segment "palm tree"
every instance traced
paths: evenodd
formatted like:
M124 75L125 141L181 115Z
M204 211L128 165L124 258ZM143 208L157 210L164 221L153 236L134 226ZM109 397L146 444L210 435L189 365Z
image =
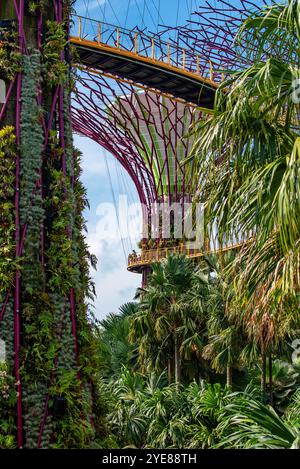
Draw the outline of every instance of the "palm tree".
M231 288L229 283L224 274L224 267L232 255L222 257L222 267L220 260L216 255L210 255L205 257L206 263L203 267L204 272L208 272L209 278L209 285L206 304L207 325L208 342L203 350L203 357L209 360L213 369L220 373L226 372L226 380L228 388L232 386L232 377L233 368L241 365L240 355L245 344L245 334L241 324L235 323L230 321L226 310L231 293Z
M300 449L299 417L293 415L293 418L285 419L280 418L273 408L262 403L250 395L245 394L243 395L235 395L235 397L223 410L223 415L217 430L221 433L221 442L214 446L215 448L246 449Z
M203 344L201 329L201 323L204 317L202 304L207 286L207 279L202 275L198 275L192 262L183 255L171 255L166 259L154 264L148 285L141 293L141 302L137 313L132 320L130 330L130 339L139 344L140 359L149 370L154 362L158 365L165 364L169 371L169 381L171 381L171 376L174 372L175 383L179 384L181 380L181 356L187 356L192 350L201 351Z
M118 435L120 445L141 448L147 447L160 449L165 448L208 448L219 441L217 429L225 408L230 402L231 392L219 384L210 385L202 381L198 383L194 382L187 387L175 384L167 385L165 374L157 375L153 373L143 376L124 369L118 380L113 380L108 386L111 396L111 411L108 418L113 433Z
M248 58L253 64L244 70L236 72L221 86L217 94L214 111L208 114L209 118L199 124L197 141L192 155L198 168L195 181L199 195L205 201L207 229L215 236L212 226L217 228L219 242L223 245L246 238L250 240L236 256L229 269L235 291L230 307L231 318L242 318L247 327L249 335L254 338L261 347L263 375L262 386L265 391L266 358L292 330L298 329L300 317L298 299L300 288L300 227L299 220L300 198L300 172L299 103L295 91L295 83L299 83L300 71L300 0L290 0L287 4L267 6L249 16L241 28L237 40L237 46L248 49Z
M259 392L256 387L248 386L243 393L233 392L217 383L209 384L203 381L194 381L187 386L172 384L168 386L165 373L158 375L152 372L146 376L123 368L118 379L113 379L106 387L105 395L110 405L110 411L108 418L110 429L121 447L150 448L185 448L194 449L198 448L255 449L268 449L299 448L300 444L299 424L300 420L299 392L295 393L292 403L281 418L272 407L264 404L259 400Z
M123 366L135 367L136 356L135 351L136 347L134 344L130 344L128 338L129 332L130 318L136 313L137 307L137 303L130 302L123 305L119 308L119 314L111 314L101 321L97 339L99 359L101 368L100 370L103 377L108 378L114 375L117 376L120 372Z

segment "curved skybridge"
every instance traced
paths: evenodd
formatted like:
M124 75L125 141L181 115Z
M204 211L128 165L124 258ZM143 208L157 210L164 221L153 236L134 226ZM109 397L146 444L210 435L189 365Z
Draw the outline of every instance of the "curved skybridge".
M251 238L242 242L219 248L210 248L206 250L202 249L193 248L183 244L175 247L151 249L149 250L144 250L140 253L130 254L128 258L128 271L137 273L141 273L145 267L150 267L154 262L158 262L172 254L183 254L190 259L196 261L202 259L208 255L212 255L216 256L220 255L224 255L229 252L240 250L244 247L249 245L254 240Z
M215 75L212 64L207 68L207 59L203 58L198 55L190 55L186 49L178 48L171 44L162 40L157 36L150 36L139 30L129 30L80 16L72 16L73 23L71 41L76 48L78 54L77 59L78 65L90 70L101 72L107 76L127 80L135 84L158 90L160 92L200 107L213 108L215 92L219 85L214 79ZM209 69L208 76L203 76L203 71Z

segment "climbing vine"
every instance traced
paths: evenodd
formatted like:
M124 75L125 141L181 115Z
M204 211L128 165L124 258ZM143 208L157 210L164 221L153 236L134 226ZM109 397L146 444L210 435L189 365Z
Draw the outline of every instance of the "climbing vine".
M15 381L9 372L8 367L6 364L0 362L0 413L1 417L0 424L0 449L12 449L16 447L15 437L14 436L15 430L14 411L14 407L16 403L16 396Z
M28 13L34 15L39 11L44 12L46 7L48 6L47 3L48 3L47 0L32 0L34 1L30 1L28 5Z
M43 12L44 13L45 12L47 8L49 3L48 0L31 0L33 1L29 1L28 8L28 13L34 15L39 11ZM64 3L64 16L68 16L76 0L65 0Z
M93 415L91 389L89 383L93 374L97 368L95 364L95 355L96 345L92 334L91 325L88 319L88 306L85 299L93 296L93 288L89 274L89 261L94 262L94 258L90 256L82 234L84 222L82 211L86 206L87 202L85 191L79 179L79 154L73 147L71 126L69 121L67 99L65 99L64 113L65 117L65 136L66 146L64 155L54 133L51 137L50 154L47 165L47 172L50 177L49 186L50 190L46 202L46 208L50 222L48 229L48 245L45 255L47 267L47 288L55 298L56 310L58 314L64 312L63 319L63 327L59 332L61 346L57 355L57 372L49 390L51 397L50 406L57 397L65 399L66 405L66 411L63 417L55 421L56 447L89 447L94 436L94 430L92 425ZM72 333L72 327L70 303L63 300L69 296L72 287L74 291L76 310L77 338L80 355L76 357L75 339ZM66 160L66 174L62 169L60 163L64 156Z
M51 333L53 321L49 296L45 289L45 279L41 256L43 249L41 241L41 233L43 228L44 216L43 198L41 182L43 158L43 143L44 139L42 123L42 109L36 98L38 90L42 83L41 68L41 56L38 51L33 51L30 55L23 56L23 78L22 97L20 161L20 219L22 230L26 230L23 253L22 266L22 312L24 335L24 341L21 354L21 373L23 385L24 427L26 434L26 447L35 447L39 431L39 426L43 413L42 403L47 391L47 384L48 376L51 371L51 357L54 353Z
M88 318L88 305L85 298L92 298L94 292L89 273L89 263L95 264L95 258L89 254L82 232L84 223L82 212L87 204L86 193L79 179L80 155L73 147L72 132L68 116L67 100L65 97L65 150L62 149L56 131L51 131L48 147L43 159L39 136L41 129L38 106L33 104L30 113L24 105L22 113L22 132L26 141L26 131L27 125L35 126L36 138L36 154L30 156L30 150L22 147L23 164L22 169L22 225L26 224L29 216L34 222L34 231L28 226L28 244L25 245L23 275L24 284L23 301L24 330L26 339L22 357L23 367L26 444L30 448L34 448L39 438L43 416L47 415L43 429L42 447L52 446L59 448L89 447L94 436L93 420L92 377L97 369L97 361L95 357L96 343L93 337L91 324ZM76 356L75 339L72 329L70 293L73 288L76 308L77 338L80 355ZM35 87L39 86L39 75L34 73L37 57L32 56L24 68L29 77L35 77ZM34 179L37 183L41 174L41 164L43 173L47 175L47 190L41 206L41 194L39 184L33 185ZM65 411L59 418L55 417L55 408L58 400L65 403ZM44 252L41 245L41 230L44 230ZM66 173L62 168L62 158L66 158ZM42 266L39 256L42 250L44 261ZM24 99L31 98L24 89ZM30 158L30 175L26 162ZM55 438L51 444L51 437L55 434ZM28 192L29 187L34 190ZM29 63L31 68L27 69Z
M45 42L43 48L43 57L45 66L44 73L45 83L47 83L51 86L66 83L68 76L68 70L69 68L67 63L61 60L61 55L68 43L66 35L65 24L54 21L47 21L47 30Z

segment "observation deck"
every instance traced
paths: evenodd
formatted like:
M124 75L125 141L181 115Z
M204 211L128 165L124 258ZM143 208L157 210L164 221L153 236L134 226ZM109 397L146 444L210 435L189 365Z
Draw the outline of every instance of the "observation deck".
M200 107L213 108L215 92L219 85L214 79L213 66L209 68L208 76L202 76L202 72L207 69L207 61L198 56L190 56L186 49L178 48L162 40L158 37L146 35L142 30L130 30L76 15L72 15L73 23L71 41L78 53L78 57L75 61L77 66L118 79L122 79L141 86L157 90L162 93Z
M249 238L248 240L237 244L232 245L222 248L209 251L205 251L197 249L190 249L187 245L183 244L179 246L174 247L145 250L138 254L130 254L128 258L128 265L127 270L131 272L138 273L142 273L143 269L147 267L151 267L151 263L152 264L166 258L171 254L183 254L187 257L195 261L205 257L205 255L211 255L226 254L224 253L240 249L251 241Z

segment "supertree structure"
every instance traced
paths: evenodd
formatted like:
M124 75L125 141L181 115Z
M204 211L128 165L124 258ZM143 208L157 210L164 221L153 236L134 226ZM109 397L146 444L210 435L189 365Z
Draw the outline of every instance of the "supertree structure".
M0 75L3 92L1 110L0 147L0 339L6 350L6 363L1 375L1 386L4 379L6 392L0 399L1 429L1 447L13 447L15 439L17 448L76 447L88 446L98 424L93 419L92 397L93 389L93 342L85 298L92 293L88 270L89 254L81 233L83 224L82 211L86 204L84 191L79 180L79 155L73 147L70 120L70 78L68 35L69 16L72 2L59 0L27 1L0 1Z
M181 165L187 157L192 147L192 137L188 136L190 129L200 117L200 111L190 105L163 95L157 91L138 88L132 84L114 80L100 74L96 75L89 71L83 71L78 78L77 89L72 104L73 131L91 138L115 156L131 177L136 187L140 201L144 209L144 225L150 224L148 229L140 246L147 251L152 250L156 252L158 247L175 247L181 240L169 239L164 242L158 235L156 241L146 242L151 236L151 212L155 203L179 204L181 208L180 220L184 219L184 210L186 203L191 202L192 196L190 189L192 182L192 167ZM143 284L149 268L141 265L135 270L144 274Z
M97 366L94 356L94 341L88 316L87 301L94 291L89 276L89 265L94 259L89 253L82 234L84 222L82 212L86 205L85 191L80 182L80 157L73 146L71 120L75 131L93 139L115 156L130 175L136 187L147 218L153 202L181 203L181 212L193 197L191 190L192 165L182 166L182 162L189 154L193 141L189 130L203 115L197 105L198 87L195 93L193 86L203 86L206 103L212 104L213 95L224 70L237 68L250 59L234 47L234 39L239 23L256 6L248 1L235 2L233 6L223 0L196 12L191 21L180 29L165 28L160 35L142 43L143 49L150 57L142 57L139 64L133 62L132 51L138 57L138 41L143 33L138 30L129 35L130 43L123 56L129 58L130 66L121 64L120 32L117 28L115 57L108 62L116 67L110 73L104 68L106 58L95 68L91 43L79 58L73 53L69 43L71 0L0 0L0 306L0 338L6 349L6 363L0 374L0 385L5 381L5 395L0 397L1 425L0 429L1 445L31 448L62 447L70 448L90 446L101 424L94 411L100 407L93 380ZM133 270L146 272L154 258L150 256L147 261L132 262ZM76 77L72 76L70 65L72 61L79 67ZM162 35L169 36L174 48L160 40ZM71 105L70 95L74 77L77 82ZM98 24L98 53L102 45ZM158 62L154 57L157 46L160 54ZM158 253L160 245L156 244L151 249ZM80 36L75 45L80 50ZM82 63L84 56L89 63ZM152 85L145 85L146 78Z
M191 184L191 170L182 164L192 148L192 137L188 135L191 128L200 116L200 111L190 105L165 96L154 90L140 89L132 84L110 79L100 74L96 76L91 72L84 70L77 79L77 89L72 102L73 129L80 134L88 136L112 153L120 162L133 179L136 185L141 203L150 209L150 204L160 200L168 200L172 202L190 198L189 188Z
M181 203L181 218L184 219L186 203L194 199L193 166L182 164L190 153L193 143L193 128L198 121L206 116L196 104L176 98L176 92L167 94L162 91L162 85L158 78L156 87L143 86L143 70L140 82L127 79L121 65L110 71L105 60L99 64L93 57L87 58L88 66L81 66L77 81L77 86L72 103L72 113L74 130L93 139L113 154L132 177L136 187L142 204L147 208L144 217L147 224L151 204L162 201L172 203L177 202ZM205 78L209 77L212 87L224 80L228 71L232 72L251 62L251 58L241 43L238 47L235 40L238 29L242 22L256 7L251 1L243 0L230 4L224 0L218 0L199 7L186 25L178 27L163 27L159 34L153 35L152 39L139 30L121 32L119 28L114 28L109 25L98 25L86 19L79 19L79 27L82 38L97 42L118 49L126 54L132 51L153 60L157 55L161 61L167 58L167 64L178 69L182 68L183 62L185 71ZM184 252L192 257L201 257L203 249L199 252L185 250L184 243L172 239L167 242L157 239L155 243L141 243L144 252L136 260L131 257L129 263L129 269L139 272L172 250ZM209 243L206 239L205 248L210 249Z

